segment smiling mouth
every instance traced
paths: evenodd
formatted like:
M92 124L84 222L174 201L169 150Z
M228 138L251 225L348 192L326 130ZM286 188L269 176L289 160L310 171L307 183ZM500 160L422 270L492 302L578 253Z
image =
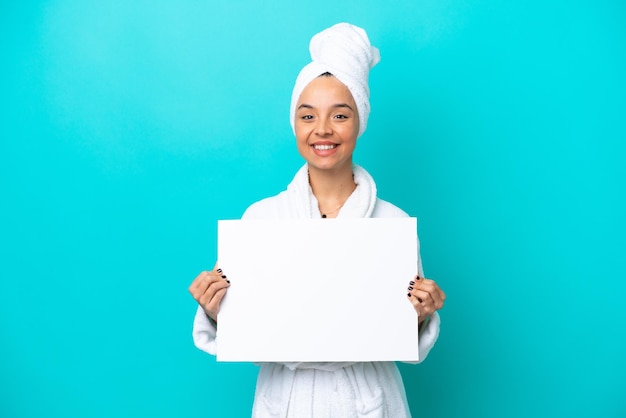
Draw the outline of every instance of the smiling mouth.
M330 150L336 148L337 146L336 144L328 145L314 145L316 144L312 145L314 149L319 150Z

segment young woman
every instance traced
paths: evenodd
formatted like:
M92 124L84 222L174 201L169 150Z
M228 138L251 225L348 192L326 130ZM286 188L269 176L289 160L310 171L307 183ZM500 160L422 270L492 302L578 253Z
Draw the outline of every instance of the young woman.
M358 138L365 130L369 113L368 71L379 61L378 49L372 47L364 30L342 22L313 36L310 46L312 62L303 68L298 77L292 94L291 119L299 152L306 162L283 193L255 203L246 210L243 219L386 217L407 217L406 213L393 205L377 198L374 180L364 169L353 163L353 153ZM252 416L257 417L409 417L410 413L401 377L394 362L372 362L364 363L261 363ZM215 355L215 339L220 302L230 285L227 275L216 266L215 270L199 273L188 290L199 304L194 323L193 337L196 347ZM440 321L437 311L443 307L445 295L434 281L424 278L420 260L417 277L407 278L407 299L418 315L420 360L424 359L437 339Z

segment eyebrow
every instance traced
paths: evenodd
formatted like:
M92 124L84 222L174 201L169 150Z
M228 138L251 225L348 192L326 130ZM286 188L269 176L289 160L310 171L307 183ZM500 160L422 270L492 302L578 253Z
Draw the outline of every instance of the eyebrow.
M351 110L351 111L355 111L354 110L351 106L346 103L340 103L330 106L333 108L347 108ZM297 110L304 108L309 109L313 109L315 108L311 105L304 103L299 106L298 106Z

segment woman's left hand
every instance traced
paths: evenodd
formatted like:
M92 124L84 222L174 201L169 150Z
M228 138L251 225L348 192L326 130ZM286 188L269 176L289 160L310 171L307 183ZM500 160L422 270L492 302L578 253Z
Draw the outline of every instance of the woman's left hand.
M420 325L422 322L436 311L442 308L446 297L444 292L440 288L435 281L417 276L409 284L407 296L418 314L418 321Z

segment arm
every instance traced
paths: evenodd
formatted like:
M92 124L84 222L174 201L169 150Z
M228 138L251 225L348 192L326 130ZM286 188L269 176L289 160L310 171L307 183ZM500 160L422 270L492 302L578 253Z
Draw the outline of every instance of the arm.
M419 362L423 361L426 357L438 338L440 325L440 317L437 310L442 308L445 299L445 295L434 281L425 278L422 263L421 255L418 253L418 275L410 282L407 297L413 305L418 315L419 349ZM407 217L410 215L388 202L378 199L376 205L373 217ZM430 295L429 291L434 291L433 296Z
M442 308L446 297L445 294L434 281L425 278L421 260L421 256L418 257L418 274L415 279L410 282L408 295L409 300L413 305L418 315L419 349L419 363L425 359L437 340L439 334L440 322L440 317L437 311Z
M192 334L194 343L197 348L210 354L215 355L216 353L216 341L215 343L217 328L217 324L208 317L200 305L198 306L194 320Z
M419 356L420 362L424 360L435 343L439 334L440 321L440 317L437 311L442 308L446 297L444 292L440 289L436 282L418 275L409 284L407 296L409 300L412 304L418 316L419 348Z
M194 343L198 348L215 356L216 350L216 345L215 341L217 328L217 317L219 310L220 303L230 284L229 280L225 276L220 269L217 268L209 272L205 271L199 274L189 287L189 291L194 298L198 302L198 306L194 320L192 332Z
M203 272L198 276L190 286L189 291L198 303L198 308L194 320L192 334L194 343L197 348L215 356L216 349L217 317L221 300L230 284L224 273L216 265L213 271L209 272ZM267 199L250 206L243 215L242 219L249 219L262 218L265 212L272 212L272 208L267 209L266 206L271 200ZM213 287L209 286L212 282Z
M431 317L420 324L419 329L419 337L418 341L419 359L418 363L422 362L425 359L437 340L439 334L440 324L440 317L437 311L430 316Z

